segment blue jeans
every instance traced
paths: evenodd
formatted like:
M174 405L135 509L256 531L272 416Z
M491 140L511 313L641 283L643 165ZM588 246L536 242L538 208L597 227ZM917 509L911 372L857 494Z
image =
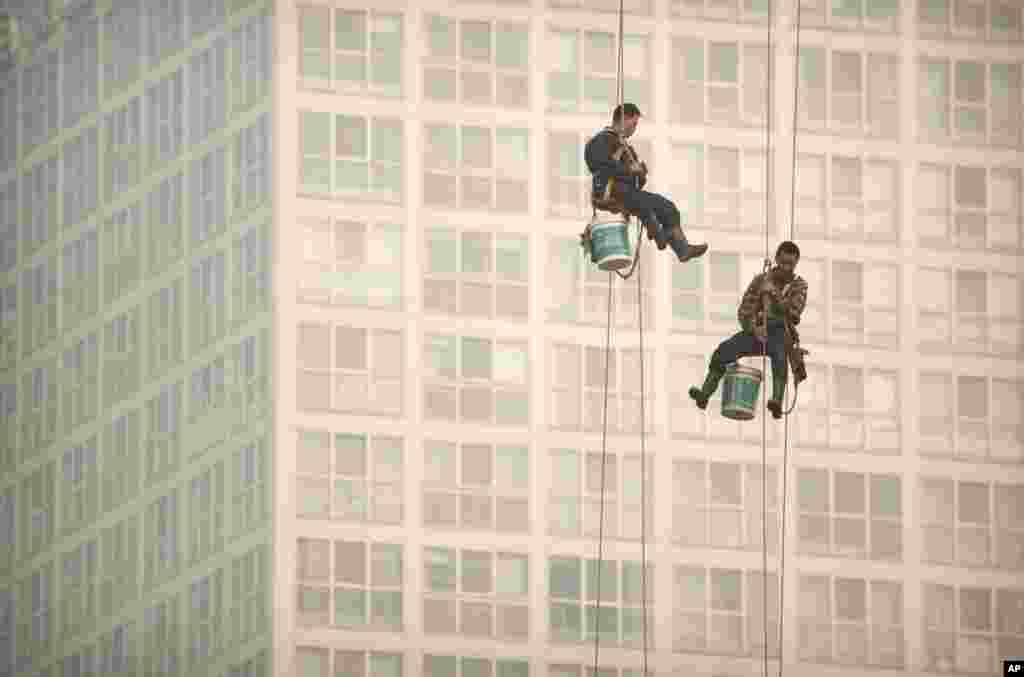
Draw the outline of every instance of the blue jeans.
M773 379L773 400L781 400L788 377L785 344L785 327L782 319L769 319L767 329L767 346L763 348L759 339L752 332L740 331L721 343L712 355L709 367L710 372L723 373L727 365L734 362L741 357L759 356L765 350L770 359Z
M676 226L680 225L680 212L672 201L659 194L641 190L626 190L623 195L623 206L630 212L636 214L643 224L657 224L659 236L663 239L668 239ZM684 258L688 250L688 243L684 235L683 240L669 239L668 243L677 257Z

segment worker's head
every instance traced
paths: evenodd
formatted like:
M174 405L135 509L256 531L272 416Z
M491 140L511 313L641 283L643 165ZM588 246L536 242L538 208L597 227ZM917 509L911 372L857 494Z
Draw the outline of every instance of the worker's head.
M623 103L614 109L612 121L614 127L620 130L624 136L629 137L634 133L638 124L641 114L639 109L634 103Z
M795 269L800 257L800 251L798 246L792 241L785 241L778 246L775 257L776 269L777 275L782 278L789 279L793 277Z

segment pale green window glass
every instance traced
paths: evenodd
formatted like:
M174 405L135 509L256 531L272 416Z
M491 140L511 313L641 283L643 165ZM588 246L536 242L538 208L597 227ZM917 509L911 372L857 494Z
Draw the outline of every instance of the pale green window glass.
M403 51L402 17L396 14L388 14L380 15L374 14L371 18L371 46L372 66L371 77L375 85L388 87L392 93L397 93L401 85L402 78L401 67Z
M529 464L528 449L524 447L499 445L495 449L496 465L496 475L504 486L513 487L524 487L528 485L529 475Z
M427 589L432 592L454 592L456 588L456 555L453 549L446 548L426 547L424 551L424 558L426 582Z
M335 626L356 626L365 624L366 614L366 590L342 588L335 590Z
M371 595L372 603L372 621L375 625L379 625L393 629L400 629L402 625L403 603L402 593L398 591L373 591Z
M529 665L528 661L522 660L499 660L496 663L496 677L529 677Z
M492 677L491 664L490 660L486 659L463 657L461 660L461 677Z
M498 128L495 132L495 144L496 158L495 167L499 175L522 176L530 173L529 154L529 130L523 129Z
M374 187L379 190L385 190L400 195L403 187L402 171L403 149L403 136L402 123L397 120L375 120L373 126L372 157L375 162Z
M586 597L588 601L596 601L598 597L598 574L600 570L600 596L603 602L615 602L619 600L617 571L618 567L617 562L607 560L602 562L594 559L586 559L587 579Z
M365 118L337 114L336 119L337 158L336 162L335 189L347 191L365 191L369 189L368 161L368 124Z
M581 563L580 558L553 557L549 559L549 593L551 597L577 600L581 598Z
M470 231L462 233L461 240L462 251L461 262L461 272L478 275L490 273L492 268L492 234L486 233L474 232Z
M737 612L742 609L742 576L740 572L731 570L726 571L718 570L712 572L711 605L712 610L732 611Z
M878 20L893 19L899 15L899 5L898 0L867 0L866 15L869 19Z
M582 613L579 604L564 604L552 603L549 608L551 633L554 640L568 641L580 640L582 628Z
M767 16L770 6L771 0L745 0L744 8L746 13L749 15L760 16Z
M524 282L528 280L529 272L529 241L525 236L497 235L495 239L495 272L499 280L514 280Z
M495 350L494 361L494 380L501 383L507 383L519 385L525 385L527 379L528 363L527 349L523 347L510 345L498 345Z
M949 5L949 0L918 0L918 19L921 23L934 24L946 24L948 21Z
M374 653L369 656L368 663L368 672L371 677L402 677L403 659L400 654L386 654Z
M931 130L941 132L948 130L949 126L947 107L949 99L949 71L948 64L937 62L925 62L921 68L921 77L923 81L922 125Z
M596 606L587 606L586 611L587 637L594 637L595 630L600 633L601 640L617 641L619 636L618 631L619 609L616 607L602 606L599 611Z
M642 607L630 607L621 609L621 640L625 643L634 643L641 642L643 638L643 611ZM650 639L654 633L653 624L648 624L647 632ZM652 600L648 598L648 605L650 605Z
M527 69L529 64L529 36L528 29L524 27L506 24L499 24L495 39L495 63L498 68L521 69Z
M551 452L553 480L557 485L557 492L566 494L579 495L580 479L579 459L577 451L562 449Z
M703 298L700 292L703 286L704 264L702 259L690 262L698 265L674 266L672 276L673 290L677 292L688 292L684 295L682 294L674 296L672 309L674 318L684 321L699 321L703 316Z
M899 518L901 514L901 492L900 481L898 477L886 477L872 477L871 482L871 503L873 515L894 517Z
M457 372L456 347L456 340L453 336L428 335L425 339L425 361L431 376L452 380L456 378Z
M829 491L829 476L827 470L806 469L800 471L798 478L798 494L800 511L826 514L830 510Z
M529 589L528 572L528 558L524 555L500 555L497 560L496 567L496 592L501 595L526 595Z
M426 163L429 168L450 171L455 171L457 164L458 150L458 137L456 128L452 125L426 125L424 129L426 152Z
M347 11L335 10L335 45L337 52L335 56L335 74L337 79L347 81L363 83L367 78L367 67L365 55L367 39L366 12L360 11Z
M299 657L299 672L302 677L321 677L327 673L328 665L328 655L326 651L300 649L298 653Z
M306 189L327 192L330 188L330 159L331 151L330 114L310 111L300 111L300 120L302 156L302 166L300 180L301 185Z
M452 486L456 483L455 445L450 442L424 441L424 481L432 484Z
M861 0L832 0L832 14L836 17L855 19L859 18L861 13Z
M329 38L329 9L325 7L321 8L303 7L300 11L300 31L301 53L300 72L303 77L330 79Z
M555 31L550 34L549 39L552 49L550 66L547 87L547 96L556 110L573 110L578 106L580 91L578 53L578 36L575 32Z
M734 43L725 43L711 42L709 46L709 82L715 82L738 83L739 55L738 45Z
M450 228L428 228L426 232L427 258L427 268L429 274L453 274L457 272L457 244L455 230Z
M462 21L460 29L460 59L488 65L491 63L492 48L491 39L491 27L489 22L473 21Z
M336 479L334 485L334 499L336 512L345 519L356 520L365 520L367 515L367 499L364 482L360 480Z
M424 655L423 677L457 677L457 671L458 664L456 656L446 656Z
M445 58L454 60L456 44L456 26L453 20L437 15L429 15L426 20L427 46L430 57Z
M492 378L492 349L490 340L468 337L463 337L461 342L462 354L462 369L461 374L462 378L487 379Z

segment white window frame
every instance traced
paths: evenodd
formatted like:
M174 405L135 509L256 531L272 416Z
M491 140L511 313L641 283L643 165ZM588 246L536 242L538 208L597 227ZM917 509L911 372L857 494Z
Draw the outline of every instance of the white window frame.
M158 82L147 86L146 91L147 104L146 121L149 132L148 169L156 169L162 167L174 160L183 150L185 139L185 107L184 92L185 66L181 66Z
M571 432L598 432L602 431L605 356L604 347L590 344L551 342L550 355L555 368L551 372L550 429ZM639 350L631 345L612 349L609 361L608 406L608 431L614 434L631 434L640 432L639 404L641 393L639 387ZM657 407L653 377L655 373L654 352L647 348L644 357L647 429L648 434L654 433L654 412ZM623 368L621 364L624 358L637 363L637 367ZM559 413L568 412L571 422L561 423Z
M924 53L919 56L915 64L917 79L923 83L918 96L918 119L916 123L919 140L932 143L1019 148L1022 143L1022 125L1019 118L1024 112L1024 106L1021 102L1021 92L1024 87L1024 63L991 59L973 59L938 56L933 53ZM981 67L984 92L984 101L974 101L957 96L958 70L962 66ZM1016 87L1010 94L1008 110L999 111L999 102L993 100L992 92L994 79L993 70L997 68L1010 68L1010 76L1016 75ZM931 66L943 69L946 82L947 100L937 101L927 93L927 72ZM958 113L970 110L981 112L984 118L984 130L980 133L960 130L957 119ZM921 119L921 112L934 112L937 107L941 108L946 120L946 128L940 131L926 126ZM1001 135L994 130L994 121L1001 112L1005 119L997 121L1012 126Z
M614 634L599 630L596 634L594 618L589 612L596 614L598 595L596 590L597 574L596 566L592 571L590 566L599 564L599 560L552 553L545 562L547 577L545 602L549 608L550 620L548 641L553 644L577 644L583 641L593 641L597 633L601 642L614 647L629 648L638 648L642 645L643 633L637 631L637 636L630 639L624 635L627 615L632 616L638 631L643 622L641 581L643 577L643 565L637 561L604 558L601 579L600 607L602 616L609 614L614 615L616 628ZM579 564L579 592L577 598L556 596L551 587L552 571L555 559ZM647 627L653 627L656 615L654 595L656 566L649 562L646 567L647 599ZM576 610L574 614L580 621L580 631L573 636L561 635L555 631L556 618L563 617L572 607ZM625 572L627 565L635 572L637 589L633 593L638 599L625 599ZM652 632L648 638L648 643L653 649L654 637ZM610 582L605 574L609 573L609 568L615 579Z
M139 458L142 446L141 439L141 416L137 410L131 410L120 415L105 426L102 455L103 499L103 512L109 512L132 500L139 494L139 472L141 465Z
M896 52L837 49L816 44L801 48L801 66L804 59L819 54L823 57L822 91L812 93L802 73L798 84L800 95L798 127L802 130L865 138L897 140L901 137L900 124L901 110L908 104L899 92L899 76L902 66L902 57ZM859 92L835 92L833 77L837 56L856 56L859 66ZM856 111L856 119L849 122L837 121L836 114ZM890 69L897 76L890 84L895 88L891 91L885 91L885 75ZM889 118L891 129L887 131L884 127L883 116L886 108L892 109ZM809 111L819 108L823 119L812 118ZM811 96L817 99L817 107L811 100Z
M827 153L803 153L798 155L798 178L796 232L798 236L828 239L841 242L896 243L900 233L900 217L902 200L902 172L897 159L874 155L846 155ZM840 193L837 178L840 163L855 168L858 186L848 193ZM879 195L879 190L891 193L889 200Z
M184 249L183 223L185 219L184 184L184 174L180 172L164 179L148 193L146 205L148 213L148 232L145 237L147 244L146 264L150 276L156 276L182 257Z
M368 95L376 97L392 98L401 97L407 87L404 63L407 35L405 12L343 7L334 8L333 13L327 6L299 5L298 40L303 60L312 53L321 52L327 67L328 78L303 73L302 66L298 67L299 86L303 89L333 91L343 93ZM398 84L382 83L374 77L378 62L384 54L384 50L375 44L374 36L379 32L369 28L382 19L391 20L397 19L399 24L400 62ZM341 49L338 45L336 26L338 13L362 15L364 27L364 44L360 50ZM302 25L303 20L315 21L321 18L321 25L325 27L326 42L322 48L307 47L303 40ZM341 58L360 58L363 62L364 77L360 82L340 78L338 63Z
M92 629L97 609L98 579L99 558L96 538L81 544L63 556L63 562L61 582L61 602L62 638L73 638Z
M93 435L81 443L75 445L64 452L62 460L62 478L60 494L62 499L61 526L65 535L81 530L97 517L99 509L99 491L100 487L97 452L97 437Z
M1022 21L1021 8L1013 6L1013 2L999 2L999 0L981 0L982 10L988 20L982 30L957 22L953 2L949 0L942 23L927 21L928 17L923 15L923 9L918 1L914 18L918 35L927 39L944 39L977 40L997 42L1014 42L1020 40L1022 32ZM1000 34L992 24L993 16L1000 5L1003 10L1016 11L1016 33Z
M188 661L192 668L201 670L200 665L208 661L218 658L226 648L225 633L225 597L224 570L218 569L212 573L192 581L189 590L189 634Z
M300 114L307 113L330 115L330 145L326 156L330 161L329 173L332 178L327 193L332 196L355 200L401 204L405 198L406 189L404 175L406 161L404 155L406 141L405 122L398 118L381 116L349 115L311 111L300 111ZM367 142L365 152L359 155L344 155L338 147L339 128L343 118L357 121L365 131ZM403 153L397 161L378 158L376 153L378 128L385 126L395 127L399 132ZM366 166L368 183L366 188L352 189L339 187L338 183L340 174L338 167L341 162ZM388 171L397 172L400 184L398 190L390 190L380 185L379 175ZM311 194L324 194L322 190L300 186L300 193Z
M922 669L931 672L971 674L994 674L1001 669L1000 640L1005 640L1009 646L1022 640L1022 634L1012 628L1002 629L997 609L999 598L1005 593L1011 599L1021 594L1021 589L1016 587L993 587L977 584L953 585L927 581L922 581L921 600L921 615L924 625L921 639ZM988 599L986 618L976 621L985 624L985 629L973 628L963 622L966 609L976 609L983 597ZM934 600L931 595L941 595L947 599ZM974 595L975 599L964 602L967 595Z
M895 2L895 12L893 16L882 19L872 18L870 7L875 0L857 0L859 5L857 18L840 16L836 15L834 6L830 0L801 0L802 21L808 26L827 28L834 31L856 31L874 33L898 33L901 29L902 12L899 2Z
M935 249L946 249L953 247L985 250L1009 254L1018 254L1024 246L1024 231L1021 218L1024 198L1024 176L1020 168L1004 165L986 165L931 163L921 162L916 169L915 194L921 196L918 200L916 222L934 222L938 227L932 226L928 235L919 230L916 234L919 246ZM984 174L985 195L981 204L971 204L958 199L959 187L966 172ZM960 219L981 220L984 232L979 238L976 233L964 235ZM1010 205L996 205L996 200L1010 200ZM998 191L998 185L1008 185L1009 191ZM933 198L935 203L924 203Z
M145 589L153 589L177 573L182 563L179 533L181 520L177 490L172 490L149 503L146 509L145 576Z
M129 517L103 530L101 543L102 557L100 580L99 616L106 619L138 598L138 543L139 539L138 518Z
M180 630L181 624L178 596L173 596L145 609L143 617L144 623L144 651L141 655L146 668L145 675L176 675L182 662L180 654Z
M62 157L63 223L65 227L71 227L91 216L98 206L98 193L100 165L98 156L99 144L98 125L93 125L63 146Z
M63 352L62 367L62 410L63 428L66 433L94 419L98 413L100 356L99 351L99 332L94 332L83 337Z
M102 244L104 302L109 305L123 295L133 290L139 282L142 266L141 237L146 225L144 219L144 209L139 201L116 211L109 217L103 230Z
M898 369L879 367L874 368L843 364L808 366L808 380L801 393L801 401L805 411L814 412L796 424L794 445L807 449L825 449L891 456L899 455L904 436L901 411L905 397ZM863 390L853 395L860 398L860 407L843 406L839 389L858 380ZM887 405L873 393L872 383L891 384L895 401Z
M746 2L724 4L715 0L670 0L668 12L670 17L674 19L698 19L745 23L766 24L768 20L768 8L763 12L753 10L748 7ZM775 0L767 0L768 4Z
M616 63L617 40L614 32L592 28L572 27L563 21L557 20L544 25L545 42L549 45L545 58L548 62L545 69L546 109L547 113L598 113L605 116L615 106L617 76ZM654 88L653 69L654 38L652 32L624 33L623 84L625 100L635 102L647 118L654 118L653 93ZM561 51L558 47L560 35L571 36L574 42L573 57L577 67L576 71L557 71ZM574 102L552 96L553 77L573 78L577 96ZM587 81L599 82L611 95L609 100L587 97ZM596 38L610 45L610 51L601 57L587 59ZM591 61L605 62L591 65Z
M236 113L255 105L267 95L272 77L273 43L271 27L268 14L261 12L233 30L230 37L231 42L230 85L231 110Z
M150 486L177 469L180 462L181 428L183 422L181 382L164 385L159 393L147 402L147 432L145 485Z
M190 344L194 350L201 349L223 336L227 326L228 302L226 290L226 254L222 251L197 261L191 268L190 282L192 306L192 333Z
M764 126L767 109L766 89L763 81L767 76L768 45L756 39L730 40L707 39L694 34L674 33L670 36L669 47L675 66L670 76L674 88L670 103L670 118L678 124L688 124L752 128ZM736 48L736 82L713 80L711 58L712 48ZM698 81L688 77L689 63L688 53L699 46L701 51L702 78ZM699 101L699 107L693 104Z

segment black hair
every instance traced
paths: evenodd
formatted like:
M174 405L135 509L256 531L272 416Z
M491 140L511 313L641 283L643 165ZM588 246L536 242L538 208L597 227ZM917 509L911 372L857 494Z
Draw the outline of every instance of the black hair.
M613 124L619 123L622 119L624 115L632 117L642 115L640 110L634 103L623 103L615 108L613 112L613 119L612 117Z
M784 241L777 247L776 256L777 257L783 254L790 254L794 256L799 260L800 256L800 251L798 246L793 241Z

